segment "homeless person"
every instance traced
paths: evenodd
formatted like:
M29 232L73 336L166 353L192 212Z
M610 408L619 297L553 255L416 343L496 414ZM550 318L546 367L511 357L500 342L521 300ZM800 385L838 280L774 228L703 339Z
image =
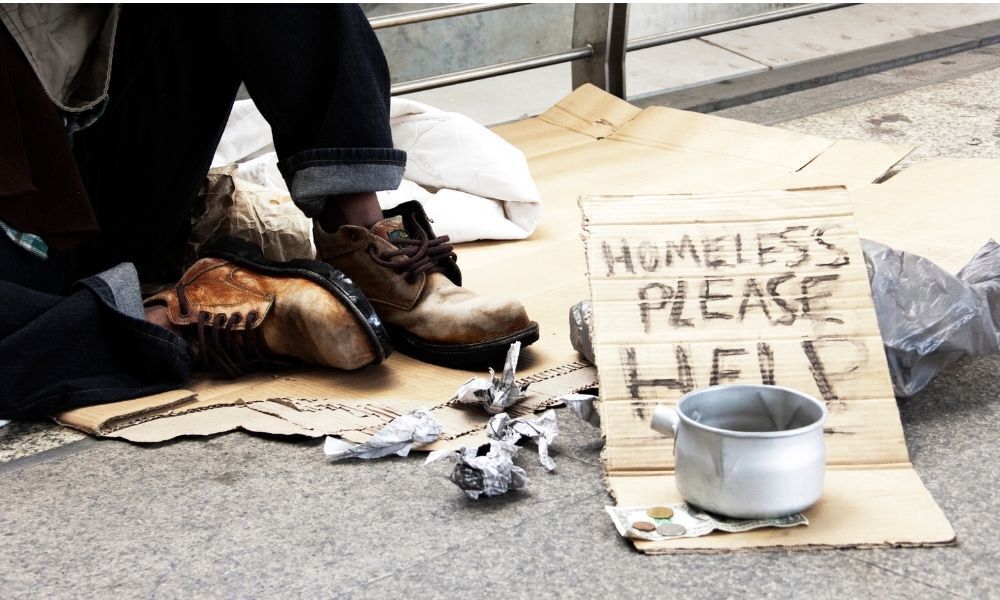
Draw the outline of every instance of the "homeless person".
M464 289L449 238L436 236L419 204L412 202L382 213L374 192L397 189L407 156L393 147L388 121L390 77L380 45L358 5L0 5L0 323L0 418L39 416L82 405L123 400L183 386L197 365L233 375L296 361L351 370L382 361L394 347L421 360L456 367L482 368L505 355L510 342L535 342L539 331L518 301L484 298ZM294 201L313 221L319 261L270 262L252 244L231 239L219 241L177 279L193 201L204 179L242 81L272 128L280 168ZM140 281L177 283L143 301Z

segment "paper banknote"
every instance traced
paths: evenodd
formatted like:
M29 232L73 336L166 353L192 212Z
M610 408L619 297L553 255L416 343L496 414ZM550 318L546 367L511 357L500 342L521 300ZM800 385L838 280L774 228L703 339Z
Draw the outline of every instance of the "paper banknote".
M742 520L729 518L707 513L685 503L667 504L658 507L623 507L605 506L606 510L611 517L620 535L627 538L655 541L674 539L682 537L700 537L717 530L734 533L765 527L777 527L784 528L808 524L808 520L800 513L778 518ZM658 514L654 508L660 509L667 508L674 514L668 519L651 517L649 513ZM658 531L666 531L673 535L665 535ZM649 529L651 524L653 530L645 531L641 529Z

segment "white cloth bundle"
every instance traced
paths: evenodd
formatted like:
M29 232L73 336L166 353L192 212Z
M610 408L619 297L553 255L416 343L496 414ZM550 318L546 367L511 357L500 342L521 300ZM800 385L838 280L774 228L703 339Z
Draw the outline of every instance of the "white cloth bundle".
M497 135L463 115L447 112L410 100L392 98L390 122L395 147L407 151L408 158L404 179L398 190L378 193L382 208L389 208L410 200L419 200L433 221L436 235L449 235L454 243L484 239L524 239L534 231L541 213L541 201L522 153ZM270 127L250 99L236 102L213 160L213 167L239 163L234 177L287 194L288 190L278 170Z

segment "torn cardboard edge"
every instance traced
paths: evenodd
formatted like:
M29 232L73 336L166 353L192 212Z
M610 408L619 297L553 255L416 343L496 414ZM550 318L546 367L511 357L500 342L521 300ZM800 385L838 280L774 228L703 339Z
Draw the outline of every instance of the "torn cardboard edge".
M342 400L329 396L296 398L297 377L276 377L267 379L255 389L253 397L239 389L206 399L189 390L177 390L129 401L73 409L56 415L56 422L94 435L119 438L141 443L154 443L189 435L205 435L240 429L250 432L315 437L334 435L358 443L365 441L394 418L427 402L420 400L382 402L361 400ZM527 398L510 409L511 416L523 416L555 405L554 398L567 392L591 388L596 385L596 373L593 367L580 361L552 368L518 379L519 384L530 384ZM484 430L489 416L481 411L453 406L449 396L428 407L445 426L444 438L428 446L427 450L446 448L471 443L473 435ZM463 372L452 371L456 376L454 387L460 385ZM326 373L326 377L336 378L336 373Z
M806 512L811 526L792 530L765 530L654 542L635 540L636 548L644 552L725 551L732 549L952 544L956 534L910 464L899 417L892 394L850 200L842 185L793 191L720 192L714 194L579 198L588 260L594 328L592 330L601 391L601 425L607 441L601 460L606 469L605 485L621 506L648 506L682 501L673 483L672 441L649 430L648 412L655 403L672 404L687 390L719 383L764 382L797 388L823 399L832 410L827 435L827 485L822 500ZM776 325L761 294L756 311L745 314L746 302L737 317L727 302L737 297L741 281L786 281L800 273L826 273L825 308L818 313L798 314L804 300L774 303L796 317ZM867 349L855 358L858 364L844 371L851 376L832 378L842 354L819 357L779 353L822 340L842 340ZM698 280L727 281L736 287L711 294L714 311L683 309L685 299L697 292ZM787 235L777 235L769 253L742 261L735 231L760 244L775 227ZM668 284L652 323L651 310L642 311L643 290ZM699 239L713 240L711 263L691 250ZM687 254L671 245L691 233ZM715 350L723 342L728 350L724 364ZM837 247L840 260L829 260L824 253ZM747 347L756 346L758 355L751 366ZM687 281L696 292L678 292ZM771 299L782 295L780 285L771 291ZM631 253L642 247L643 256L637 259Z
M115 403L98 405L59 413L53 417L57 423L99 436L106 437L118 430L162 416L166 412L176 409L195 401L197 394L188 390L172 390L151 396ZM61 419L68 414L68 422Z

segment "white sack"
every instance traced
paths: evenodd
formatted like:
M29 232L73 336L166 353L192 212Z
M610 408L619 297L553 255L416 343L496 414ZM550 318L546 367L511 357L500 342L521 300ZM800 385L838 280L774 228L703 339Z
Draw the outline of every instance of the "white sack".
M449 235L453 243L485 239L524 239L533 232L541 214L541 201L522 153L497 135L463 115L441 111L415 101L392 98L390 121L395 146L407 152L408 160L403 182L398 190L378 193L380 203L385 210L410 200L418 200L433 221L436 235ZM213 168L239 162L234 176L247 182L273 189L275 193L288 194L287 187L278 170L270 128L250 99L236 102L212 163Z

